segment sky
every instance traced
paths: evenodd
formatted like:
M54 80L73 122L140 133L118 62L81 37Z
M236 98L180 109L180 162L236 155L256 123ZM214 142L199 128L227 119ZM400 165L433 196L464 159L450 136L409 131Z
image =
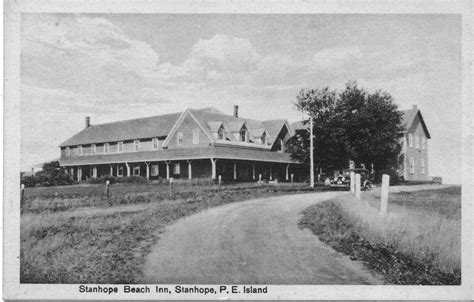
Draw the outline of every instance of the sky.
M34 165L59 157L59 144L84 128L84 118L90 115L92 124L157 115L193 108L214 107L231 115L234 103L239 105L239 114L244 117L263 120L267 119L286 118L291 122L302 119L301 113L295 110L294 102L300 89L324 87L342 89L350 79L370 91L381 89L391 94L401 110L416 104L421 111L432 138L429 142L429 167L431 176L442 176L445 183L461 183L461 15L326 15L188 14L41 14L25 13L21 19L21 170L26 171Z

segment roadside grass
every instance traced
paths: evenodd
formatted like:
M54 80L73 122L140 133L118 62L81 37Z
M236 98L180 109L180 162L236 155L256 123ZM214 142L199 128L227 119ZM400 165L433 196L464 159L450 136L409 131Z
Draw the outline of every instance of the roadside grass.
M37 197L26 201L21 216L20 283L139 283L145 257L159 238L159 234L165 226L180 218L193 214L207 208L248 199L294 193L312 192L315 190L299 185L295 186L264 186L215 190L203 187L195 191L178 192L170 195L166 193L148 192L126 194L109 199L105 196L66 198L45 198ZM131 191L135 192L132 185L128 185Z
M457 285L461 283L461 249L460 188L448 188L434 191L428 190L409 193L405 192L390 194L389 199L389 211L386 217L382 217L378 211L377 194L370 193L362 196L365 201L357 201L351 195L314 205L303 212L303 217L299 223L300 227L310 229L324 242L338 251L350 255L351 259L361 261L370 269L384 278L386 284L423 285Z

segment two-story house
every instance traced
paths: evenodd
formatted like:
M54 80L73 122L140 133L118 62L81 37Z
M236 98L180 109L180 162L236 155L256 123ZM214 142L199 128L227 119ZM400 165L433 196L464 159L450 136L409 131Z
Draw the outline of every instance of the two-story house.
M403 122L406 128L404 135L401 140L402 151L401 156L401 165L399 169L399 173L406 181L424 181L429 180L428 157L428 141L431 137L420 111L415 104L412 109L403 111Z
M260 121L238 117L238 106L234 106L234 115L228 115L209 107L201 110L188 109L183 112L96 125L92 125L87 116L85 128L60 145L60 163L73 178L79 181L107 175L118 177L129 176L142 176L150 179L167 178L209 178L216 179L220 175L222 179L241 180L274 180L290 180L291 176L300 177L303 172L299 163L291 159L284 149L285 143L293 134L286 120L282 119L276 120Z

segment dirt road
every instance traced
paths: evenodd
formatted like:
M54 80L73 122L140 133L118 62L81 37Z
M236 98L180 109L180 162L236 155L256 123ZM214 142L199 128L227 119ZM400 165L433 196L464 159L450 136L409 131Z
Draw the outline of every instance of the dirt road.
M239 202L219 207L182 219L168 227L146 260L143 283L217 284L377 284L382 283L362 267L362 265L333 250L322 243L307 229L300 229L296 226L302 211L310 205L346 193L336 192L319 193L283 196Z

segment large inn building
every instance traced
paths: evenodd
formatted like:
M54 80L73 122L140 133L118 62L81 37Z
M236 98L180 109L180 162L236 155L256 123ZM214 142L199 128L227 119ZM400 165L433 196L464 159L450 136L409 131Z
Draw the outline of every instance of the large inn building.
M183 112L96 125L91 124L87 116L84 129L60 145L61 152L60 163L73 178L79 181L92 177L111 175L116 177L131 176L142 176L151 179L168 179L172 177L181 179L208 178L216 179L220 175L222 179L233 180L290 180L293 174L295 180L302 176L301 165L290 158L289 154L285 152L285 143L293 134L287 121L283 119L262 121L243 118L238 115L238 106L234 106L234 115L228 115L211 108L198 110L188 109Z

